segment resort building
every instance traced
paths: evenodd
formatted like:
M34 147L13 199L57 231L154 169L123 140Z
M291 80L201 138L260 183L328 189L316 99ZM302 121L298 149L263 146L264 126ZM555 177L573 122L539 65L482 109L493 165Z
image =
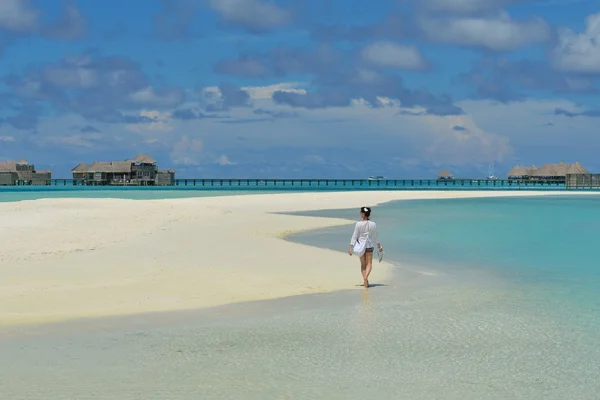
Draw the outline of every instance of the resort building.
M590 174L585 167L584 167L578 162L571 164L561 162L557 164L545 164L538 168L534 165L530 167L524 167L517 165L510 170L508 174L508 179L523 180L542 180L565 181L568 174Z
M90 165L85 163L81 163L71 170L73 176L73 180L88 185L97 185L166 186L171 186L175 184L175 170L159 170L156 161L148 155L139 155L133 159L121 161L95 162Z
M442 171L438 174L438 180L450 180L454 179L453 175L448 171L446 170Z
M34 165L24 160L20 160L18 161L0 161L0 185L6 186L9 185L51 185L51 170L44 170L36 171Z

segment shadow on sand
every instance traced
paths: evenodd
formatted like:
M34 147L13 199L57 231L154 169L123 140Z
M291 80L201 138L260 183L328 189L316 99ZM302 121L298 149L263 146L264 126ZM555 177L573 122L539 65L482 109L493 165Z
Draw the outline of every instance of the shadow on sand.
M383 284L369 284L369 287L367 288L384 287L389 285ZM354 285L357 287L363 287L363 284L357 284L359 285Z

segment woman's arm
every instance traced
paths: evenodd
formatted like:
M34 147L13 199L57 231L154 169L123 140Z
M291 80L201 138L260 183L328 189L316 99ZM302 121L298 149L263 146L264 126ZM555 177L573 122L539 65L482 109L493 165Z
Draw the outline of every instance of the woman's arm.
M376 223L373 223L373 226L371 230L371 235L373 239L374 239L379 250L383 249L382 248L378 238Z

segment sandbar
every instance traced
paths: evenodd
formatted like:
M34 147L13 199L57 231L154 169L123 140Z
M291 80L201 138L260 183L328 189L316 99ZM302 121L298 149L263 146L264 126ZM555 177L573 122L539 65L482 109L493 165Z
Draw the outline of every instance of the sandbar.
M143 313L188 310L248 301L272 299L310 293L320 293L341 290L362 290L357 258L349 257L345 248L335 251L291 243L281 239L290 233L349 224L348 241L352 232L352 220L285 215L279 213L372 206L395 200L520 196L574 195L566 192L468 191L362 191L349 192L261 194L157 200L93 199L85 198L45 199L0 204L0 327L58 322L76 319L127 315ZM384 262L374 266L371 282L386 281L393 266Z

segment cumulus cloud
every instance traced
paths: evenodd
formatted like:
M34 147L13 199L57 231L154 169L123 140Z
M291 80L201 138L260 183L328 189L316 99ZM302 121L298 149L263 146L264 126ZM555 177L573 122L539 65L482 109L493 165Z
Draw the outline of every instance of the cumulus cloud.
M196 166L201 164L200 156L202 151L203 151L204 145L202 140L195 138L191 138L187 135L183 135L177 142L173 144L170 154L171 159L175 164Z
M579 34L568 28L564 28L559 31L558 42L552 53L552 60L554 65L558 70L570 72L600 74L600 12L586 17L585 30L583 33Z
M441 12L448 12L458 14L469 14L496 11L510 4L523 3L527 1L521 0L420 0L418 4L430 11Z
M473 87L477 97L498 100L504 102L519 101L527 98L532 91L542 93L599 93L600 89L594 80L585 77L557 72L546 62L523 59L517 60L504 57L495 57L491 56L477 60L470 70L460 75L461 81Z
M143 124L138 124L136 123L128 125L127 128L129 131L139 133L167 133L173 131L173 127L170 125L169 120L171 114L167 112L162 112L154 110L142 110L138 115L142 118L147 118L150 122Z
M210 0L211 8L216 11L224 22L254 33L259 33L283 27L291 21L291 12L279 6L273 2L258 0Z
M422 70L426 68L428 64L423 57L420 52L415 46L403 45L387 41L378 41L370 44L364 47L361 52L363 60L372 65L384 68L393 68L409 70Z
M505 12L501 12L492 16L437 17L423 17L419 22L419 28L428 39L436 42L489 49L493 51L510 51L534 44L545 43L550 37L550 27L544 20L537 18L526 20L514 20Z
M408 48L378 44L363 53L367 65L361 66L351 62L356 56L355 52L345 53L328 45L317 46L315 52L291 47L279 47L267 53L244 56L244 63L250 58L260 63L263 71L269 71L268 77L283 77L294 74L304 74L312 77L311 82L312 90L299 91L279 90L273 92L272 97L277 104L286 104L294 107L311 109L350 106L355 99L363 99L372 106L380 106L379 97L385 97L397 99L407 106L418 105L424 106L432 113L444 115L461 113L460 108L455 106L449 96L436 96L424 89L414 90L405 87L401 76L379 70L391 65L415 68L417 62L426 62L418 59L419 55ZM386 54L386 48L394 50L391 54ZM378 63L378 67L374 67L373 63Z
M219 165L224 166L230 165L234 165L236 163L231 162L227 156L225 155L220 155L215 162Z
M5 142L3 143L15 142L15 138L12 136L11 136L4 135L0 136L0 141Z
M73 0L69 0L65 1L60 11L59 18L55 21L45 21L41 12L36 8L31 0L4 0L0 2L0 31L4 30L16 35L41 35L47 38L71 40L79 38L83 36L87 33L87 21Z
M4 0L0 2L0 29L2 29L18 33L27 33L32 32L37 29L39 21L39 11L34 8L29 0Z
M43 104L77 113L91 120L109 123L148 123L154 120L135 113L146 107L159 108L172 108L183 102L184 94L181 88L154 85L152 81L141 69L139 65L126 57L118 56L103 56L92 51L73 56L66 57L58 62L33 67L25 70L22 75L11 75L5 78L4 82L12 91L16 101L24 107L28 104ZM36 114L29 112L30 117Z
M569 117L570 118L579 117L583 117L600 118L600 110L596 109L597 110L587 110L576 112L570 111L560 108L556 108L553 115Z

